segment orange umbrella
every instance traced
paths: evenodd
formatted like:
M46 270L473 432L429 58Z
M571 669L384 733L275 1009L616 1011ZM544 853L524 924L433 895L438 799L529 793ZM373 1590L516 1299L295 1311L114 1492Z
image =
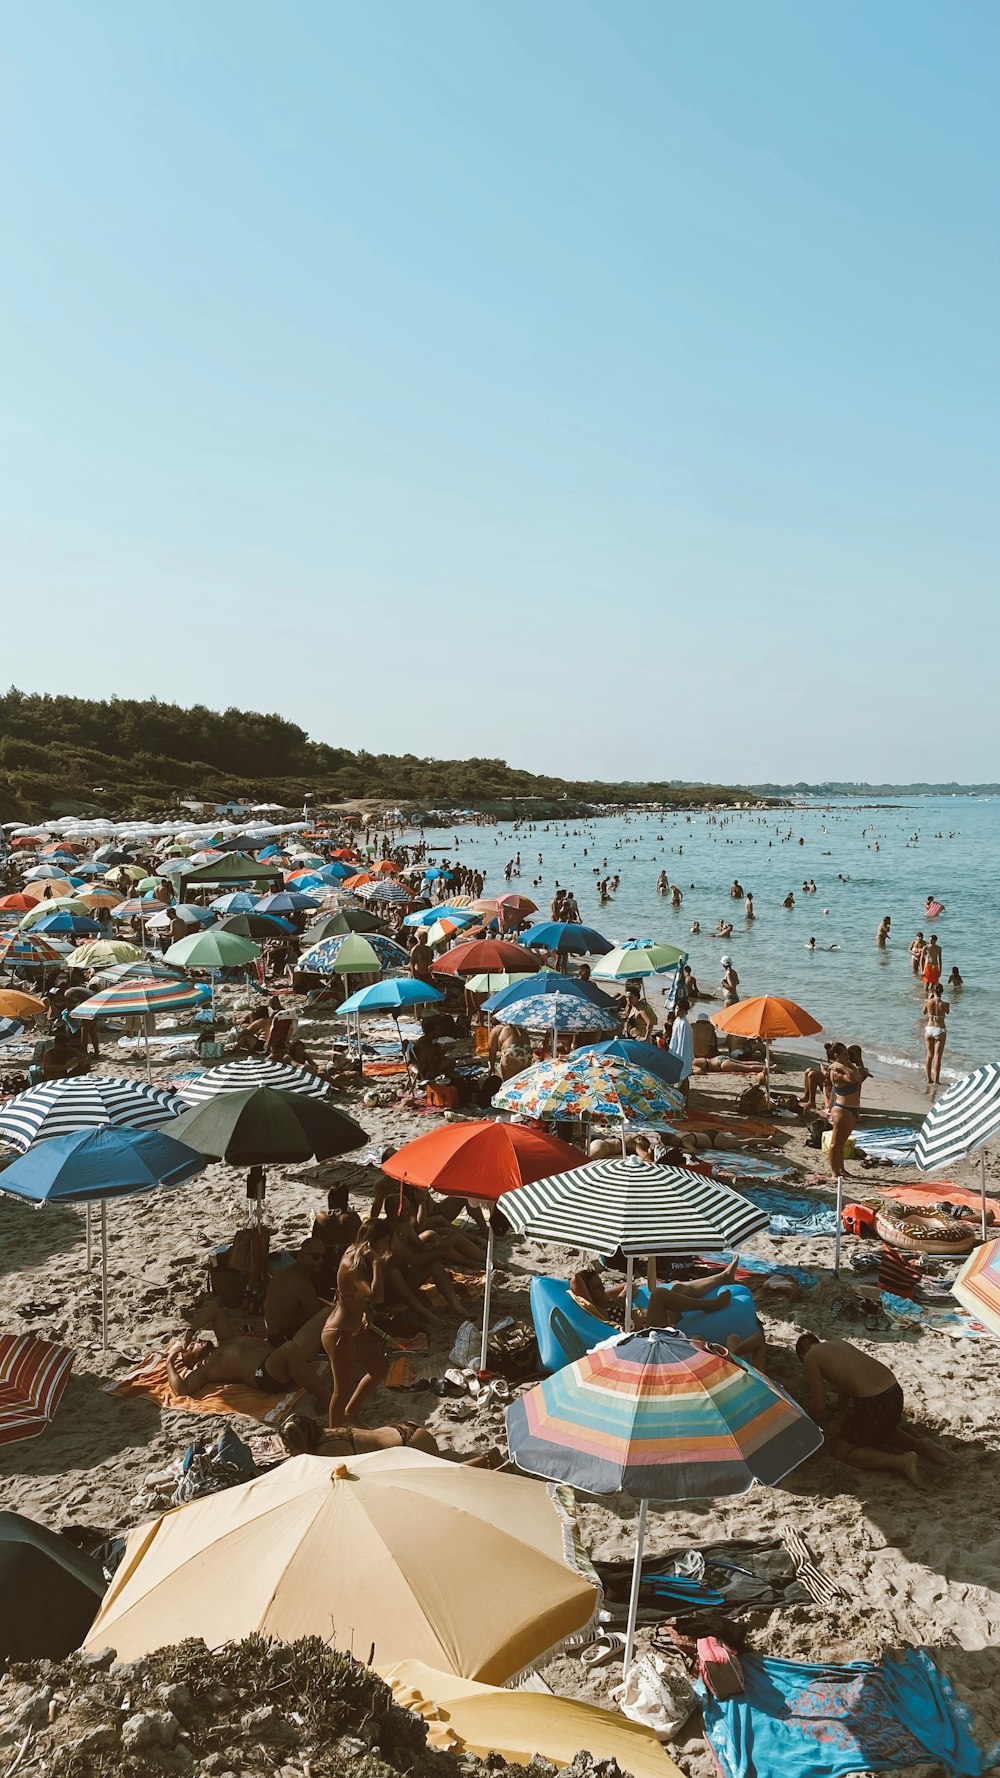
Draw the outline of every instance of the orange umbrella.
M35 906L35 900L22 892L14 892L0 897L0 911L7 912L28 912Z
M535 973L541 966L541 960L537 954L519 945L504 940L475 940L454 947L431 965L433 973L463 976L481 973Z
M53 878L33 881L24 886L22 893L34 903L44 899L48 900L74 895L74 885L67 879Z
M342 890L351 891L367 883L380 880L370 871L361 871L353 876L342 880L339 886Z
M17 990L0 990L0 1017L16 1019L31 1019L46 1010L43 1001L27 993Z
M385 875L395 875L400 873L401 867L396 863L388 859L384 859L373 865L373 872Z
M718 1030L737 1036L757 1038L767 1043L783 1038L792 1038L813 1035L823 1030L821 1024L793 1001L775 996L761 996L741 1001L712 1015L712 1022Z

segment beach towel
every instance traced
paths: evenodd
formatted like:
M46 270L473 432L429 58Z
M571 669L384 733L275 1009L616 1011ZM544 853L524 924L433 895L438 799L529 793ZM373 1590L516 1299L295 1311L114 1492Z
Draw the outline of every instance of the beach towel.
M681 1119L674 1122L672 1127L680 1133L695 1131L720 1130L747 1140L769 1142L777 1139L778 1131L774 1124L750 1118L739 1118L696 1110L688 1110Z
M251 1386L240 1384L225 1384L198 1398L174 1395L170 1386L165 1355L152 1354L116 1381L104 1386L106 1392L124 1399L143 1398L154 1402L163 1409L196 1414L237 1414L254 1419L270 1427L278 1427L303 1397L303 1390L292 1389L279 1397L267 1395ZM323 1368L317 1364L317 1379Z
M958 1186L948 1181L935 1181L930 1183L917 1182L881 1187L882 1195L895 1201L916 1207L925 1208L947 1202L953 1204L967 1206L978 1214L981 1208L980 1190ZM1000 1221L1000 1203L987 1195L987 1223Z
M0 1445L38 1436L52 1420L68 1382L74 1355L69 1348L52 1343L32 1334L0 1335Z
M986 1325L978 1321L955 1301L950 1307L935 1303L921 1303L883 1291L881 1301L883 1310L888 1317L904 1329L940 1334L953 1338L980 1340L993 1338Z
M705 1730L723 1778L837 1778L846 1774L937 1762L953 1778L985 1778L994 1769L1000 1748L984 1752L976 1745L970 1716L948 1681L924 1650L908 1650L902 1658L885 1657L881 1663L856 1662L845 1666L807 1664L743 1654L744 1694L719 1700L700 1684L696 1689L702 1702Z
M889 1165L912 1165L917 1134L915 1129L908 1125L880 1127L857 1127L852 1134L855 1150Z
M836 1209L818 1204L816 1197L797 1193L780 1186L756 1187L750 1183L745 1189L745 1195L769 1213L770 1219L768 1232L775 1236L833 1236L837 1229Z
M751 1290L755 1279L772 1275L793 1277L804 1290L812 1289L819 1282L819 1275L804 1268L751 1256L741 1255L736 1277L737 1281L748 1283ZM719 1263L724 1265L726 1256L719 1255Z

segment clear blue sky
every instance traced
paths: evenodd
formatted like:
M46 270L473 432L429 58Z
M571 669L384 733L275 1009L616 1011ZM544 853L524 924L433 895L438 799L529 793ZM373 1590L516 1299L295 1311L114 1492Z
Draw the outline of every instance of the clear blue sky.
M1000 9L987 0L315 0L49 1L3 7L0 480L6 681L23 687L277 709L335 744L440 755L497 754L532 769L611 777L997 777L1000 154Z

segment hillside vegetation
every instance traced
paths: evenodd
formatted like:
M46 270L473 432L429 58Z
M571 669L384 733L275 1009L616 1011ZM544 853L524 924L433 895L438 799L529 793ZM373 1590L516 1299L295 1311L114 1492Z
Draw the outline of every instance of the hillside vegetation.
M576 807L601 802L624 804L663 800L686 806L738 800L748 794L713 786L676 787L666 783L621 785L565 780L519 770L498 759L439 760L355 751L312 741L303 729L279 715L230 709L220 712L198 705L188 708L151 699L92 700L68 696L31 694L13 688L0 698L0 819L35 818L83 804L105 813L145 815L174 806L183 799L272 801L299 808L306 796L316 805L372 798L429 808L466 807L510 814L513 801L533 797Z

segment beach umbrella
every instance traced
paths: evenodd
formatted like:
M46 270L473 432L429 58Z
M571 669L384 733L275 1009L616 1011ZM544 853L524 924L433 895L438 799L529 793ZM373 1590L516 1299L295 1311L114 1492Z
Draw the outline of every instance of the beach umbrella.
M745 1493L758 1481L773 1487L823 1445L823 1433L784 1391L745 1362L714 1346L699 1346L673 1330L653 1329L611 1337L515 1400L506 1411L508 1446L517 1466L531 1474L601 1495L628 1493L640 1503L624 1659L626 1674L632 1658L648 1502L722 1498Z
M614 1761L618 1769L639 1778L683 1778L650 1727L578 1699L537 1692L486 1685L436 1670L419 1661L407 1659L376 1670L389 1686L397 1704L421 1719L427 1727L427 1746L459 1756L471 1753L485 1759L497 1754L513 1765L530 1767L539 1757L560 1768L570 1765L583 1747L594 1762Z
M637 1256L683 1256L731 1249L768 1226L769 1213L742 1197L726 1184L685 1169L643 1162L634 1157L590 1160L570 1171L536 1181L503 1196L499 1208L516 1230L534 1240L557 1242L599 1253L624 1252L627 1266L627 1313L631 1317L633 1262Z
M981 1212L981 1239L986 1240L987 1222L985 1149L990 1141L1000 1131L1000 1065L988 1062L955 1082L936 1102L924 1120L917 1135L914 1157L919 1170L927 1172L965 1160L979 1152Z
M492 1100L499 1109L538 1119L555 1117L586 1121L601 1120L649 1124L686 1108L682 1095L663 1081L614 1058L604 1058L575 1054L561 1062L550 1060L538 1063L507 1081Z
M44 1082L19 1093L0 1110L0 1139L25 1152L35 1142L52 1139L87 1129L106 1127L153 1128L186 1109L182 1100L167 1091L129 1079L88 1075Z
M529 1182L578 1165L582 1159L581 1151L545 1132L523 1126L484 1120L442 1126L405 1145L383 1164L383 1171L400 1182L446 1194L495 1205L502 1194ZM486 1273L480 1359L480 1369L486 1371L493 1268L494 1231L491 1219L488 1225Z
M25 1029L23 1021L0 1016L0 1045L3 1045L19 1036Z
M162 903L150 902L145 905L153 911L145 923L150 931L169 931L173 922L177 921L193 930L213 925L216 921L216 914L211 910L194 903L166 906Z
M587 998L572 993L560 994L551 992L534 994L526 992L510 1002L502 1016L507 1024L518 1028L551 1033L551 1055L556 1055L558 1033L590 1034L617 1031L621 1027L618 1014L600 1007Z
M89 916L93 912L83 900L75 896L67 896L45 901L32 903L19 922L19 929L26 932L36 929L53 915L60 912Z
M454 873L446 868L433 866L424 870L422 874L425 881L431 881L443 879L450 881L453 880Z
M117 890L112 887L92 886L79 891L75 899L88 908L95 908L106 907L110 909L120 904L121 898Z
M422 898L419 893L394 879L378 878L362 884L356 892L363 901L381 905L403 905L412 906Z
M343 936L350 932L366 934L380 931L378 917L366 909L349 907L339 911L321 915L307 927L302 936L303 947L310 948L325 938Z
M91 1625L107 1584L101 1565L78 1549L69 1539L21 1514L0 1510L0 1596L12 1603L0 1620L0 1669L9 1661L61 1660L78 1648Z
M778 1039L811 1036L823 1030L821 1024L795 1002L777 996L760 996L737 1002L709 1016L716 1029L730 1035L761 1041L764 1045L764 1079L768 1106L770 1102L770 1044ZM839 1272L839 1232L834 1270ZM838 1180L838 1230L840 1213L840 1189Z
M151 1074L148 1025L158 1012L179 1011L192 1011L210 997L208 989L172 977L148 976L131 977L93 995L73 1008L71 1018L73 1023L90 1018L101 1020L134 1017L142 1017L147 1081Z
M37 997L15 989L0 989L0 1015L7 1018L27 1020L37 1016L45 1011L45 1003Z
M53 880L66 880L66 872L55 864L50 863L41 863L24 873L24 881L31 882Z
M435 974L447 974L465 977L485 972L537 973L542 964L536 954L515 943L497 939L468 940L454 947L443 956L434 960L432 967Z
M652 944L641 946L626 946L608 951L593 968L594 978L617 980L635 979L662 972L673 967L686 956L685 952L672 945L660 944Z
M484 973L466 978L465 985L467 992L477 995L494 996L504 989L517 984L531 982L539 978L530 973Z
M115 939L103 939L78 947L73 956L73 967L83 969L105 968L114 964L123 964L140 961L147 961L141 948L128 941Z
M293 891L282 891L261 897L257 904L256 912L262 914L286 915L290 913L313 910L320 906L320 902L313 896Z
M120 982L155 979L171 981L185 988L190 986L178 970L169 968L155 954L139 952L136 957L123 962L106 965L97 971L94 978L104 985L113 985Z
M268 1087L252 1087L217 1093L181 1115L170 1131L201 1153L236 1166L259 1166L334 1158L364 1146L369 1136L356 1122L327 1099L317 1099L299 1091L278 1090Z
M214 898L209 904L210 908L217 913L228 915L235 914L250 914L256 911L260 896L243 891L232 891Z
M384 968L402 968L408 964L408 955L402 947L379 934L349 933L325 939L301 954L297 966L298 970L306 973L329 974L379 974Z
M161 892L164 886L162 877L158 875L143 877L136 884L136 890L138 894L155 893Z
M66 1387L73 1361L73 1350L45 1340L32 1333L0 1335L0 1446L36 1437L44 1431L53 1418ZM8 1620L18 1615L13 1609L7 1609L0 1616L0 1655L4 1653L2 1639ZM0 1522L10 1516L0 1512Z
M399 1029L398 1014L400 1009L443 1003L445 997L440 991L425 983L410 977L386 978L356 991L337 1008L335 1017L355 1015L358 1047L359 1072L361 1068L361 1042L360 1019L363 1014L389 1012L395 1022L401 1053L405 1057L405 1046Z
M109 1126L84 1129L37 1143L0 1172L0 1192L18 1196L38 1204L100 1201L102 1258L102 1339L107 1351L107 1199L145 1192L160 1186L176 1187L205 1169L205 1158L161 1131Z
M19 933L10 933L0 939L0 968L19 970L62 966L63 952L42 937L37 938Z
M220 969L245 967L260 955L260 946L248 939L213 928L195 933L172 944L164 954L164 962L185 968L207 970L211 976L211 1001L214 1014L216 974Z
M1000 1339L1000 1239L994 1238L978 1246L965 1262L953 1286L953 1293L962 1305Z
M361 887L378 881L373 872L364 869L355 872L341 880L343 887L348 890L355 891Z
M0 913L8 914L21 913L30 913L38 906L37 902L22 892L13 892L0 897Z
M342 882L353 873L353 867L346 865L341 860L334 859L318 870L316 874L327 884L336 884Z
M519 978L493 995L484 1005L484 1010L492 1014L504 1013L526 994L571 994L606 1011L618 1013L618 1002L596 983L574 975L569 976L557 971L542 969L532 976Z
M518 941L527 946L542 946L548 951L562 954L605 955L612 952L614 948L609 940L594 929L578 923L549 921L536 924L522 931Z
M485 903L473 903L478 907L487 907L497 914L501 928L523 921L533 913L537 912L537 905L529 898L517 892L508 891Z
M220 1093L249 1091L261 1087L280 1091L302 1093L314 1098L327 1099L329 1095L328 1083L308 1070L288 1063L281 1063L265 1058L252 1057L232 1061L212 1068L194 1079L181 1082L179 1090L183 1104L178 1108L182 1111L211 1099Z
M247 939L251 939L259 943L295 931L291 924L277 916L261 915L235 914L221 919L218 924L218 932L231 934Z
M77 914L61 909L46 914L34 923L34 929L43 934L50 933L60 936L91 936L98 935L103 931L100 923L84 915Z
M314 896L317 905L321 904L322 892L329 886L315 871L303 871L285 877L286 891Z
M444 914L424 929L424 936L427 943L433 947L458 937L467 928L468 922L458 918L451 918L448 914Z
M631 1039L615 1038L582 1046L576 1052L577 1056L592 1055L619 1060L638 1068L671 1085L678 1084L683 1070L683 1065L679 1057L668 1050L653 1044Z
M75 888L83 886L63 876L45 880L26 882L22 892L35 903L52 900L61 897L73 896Z
M461 1466L407 1447L342 1460L307 1455L287 1460L253 1481L209 1495L133 1529L86 1646L114 1646L121 1661L139 1658L167 1644L198 1636L211 1648L255 1634L287 1642L312 1634L346 1652L373 1651L381 1663L413 1656L459 1675L500 1684L590 1630L599 1596L593 1582L570 1567L563 1520L545 1488L530 1479ZM483 1610L482 1576L489 1575L489 1610Z
M404 917L403 922L405 926L431 927L444 916L459 925L469 926L481 923L480 916L468 909L460 909L448 907L444 904L435 905L419 909Z

